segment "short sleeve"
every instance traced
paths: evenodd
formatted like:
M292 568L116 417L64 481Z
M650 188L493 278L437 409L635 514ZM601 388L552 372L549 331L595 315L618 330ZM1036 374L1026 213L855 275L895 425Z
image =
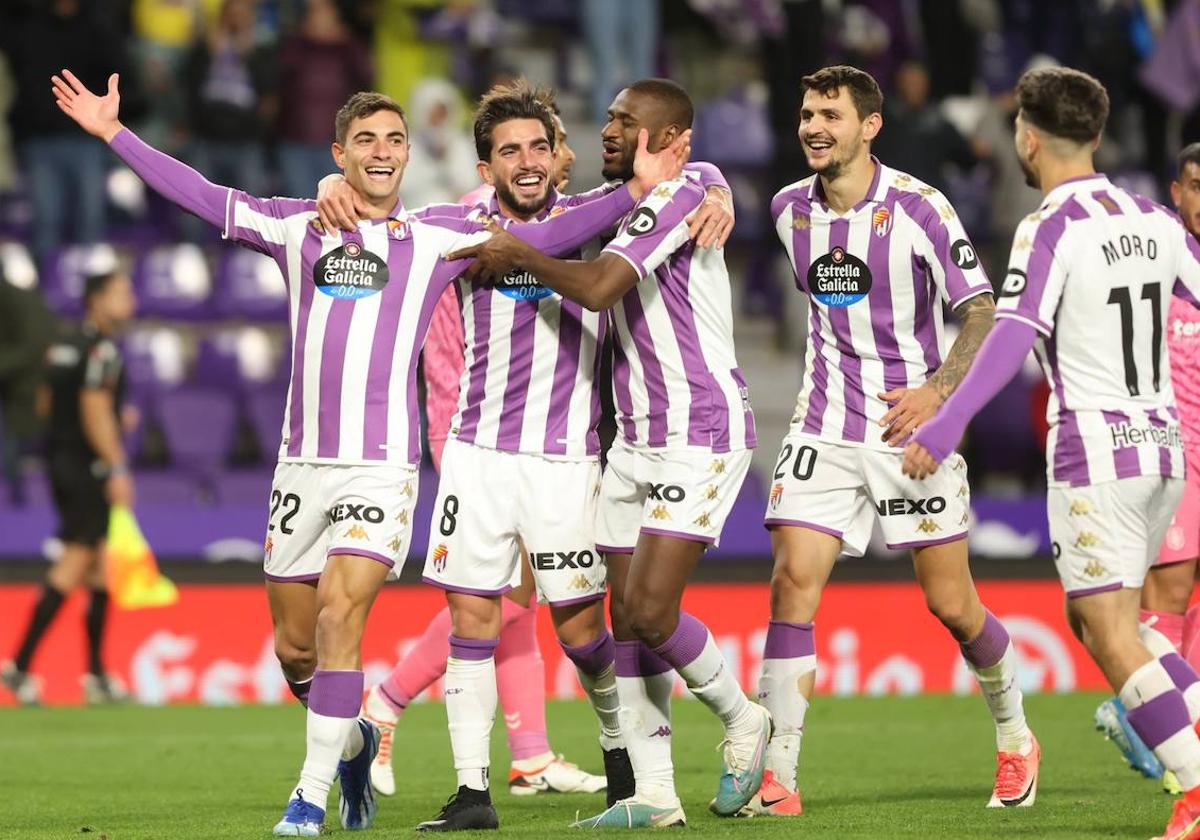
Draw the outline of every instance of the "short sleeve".
M1042 336L1049 337L1053 330L1056 312L1064 290L1067 275L1062 262L1056 254L1066 226L1067 214L1059 212L1045 219L1040 211L1027 217L1017 228L1006 274L1000 289L996 313L997 318L1005 317L1015 319L1035 328Z
M223 233L224 238L276 258L280 256L286 244L286 218L306 213L313 213L313 223L319 225L315 213L316 201L285 198L258 198L241 191L229 190Z
M113 342L106 339L98 342L91 348L84 362L83 384L85 388L111 390L115 390L120 374L122 363L120 354L116 346Z
M686 217L700 205L704 197L704 189L688 178L682 177L661 184L642 200L627 217L617 234L603 250L625 258L633 267L640 279L646 277L689 240Z
M985 293L991 293L992 289L976 250L969 238L957 213L940 192L934 191L927 197L922 197L918 217L932 248L927 260L933 278L946 302L954 309L967 299Z

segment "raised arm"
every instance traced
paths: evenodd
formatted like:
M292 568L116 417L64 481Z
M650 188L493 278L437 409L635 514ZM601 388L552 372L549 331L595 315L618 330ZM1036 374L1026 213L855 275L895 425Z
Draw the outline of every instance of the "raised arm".
M109 76L107 95L100 97L88 90L73 73L64 69L62 76L52 76L53 93L60 109L90 134L108 143L127 165L153 189L177 205L215 226L223 227L229 190L209 182L198 172L179 161L145 144L118 120L120 98L117 73Z

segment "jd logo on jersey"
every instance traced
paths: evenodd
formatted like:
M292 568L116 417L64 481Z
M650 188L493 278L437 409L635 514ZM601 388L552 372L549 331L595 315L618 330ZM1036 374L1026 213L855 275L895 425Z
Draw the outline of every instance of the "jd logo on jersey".
M969 270L978 266L978 260L973 246L966 239L961 239L954 242L951 247L951 257L955 265L959 268L965 270Z
M350 241L318 258L313 268L313 280L318 289L325 294L338 299L355 300L371 296L381 291L388 284L389 274L385 260L366 250L358 243Z
M657 222L657 217L653 210L648 207L643 206L636 211L630 219L626 227L627 232L633 236L641 236L650 233L655 229Z
M1025 272L1017 268L1009 268L1006 276L1001 286L999 297L1011 297L1020 295L1025 290L1027 283L1027 276Z
M808 272L808 286L811 293L819 302L831 307L847 307L862 300L871 289L872 280L870 271L864 262L838 245L828 253L814 260Z
M516 300L537 301L554 294L552 290L541 285L533 275L521 268L516 268L505 275L497 282L496 288L501 294Z

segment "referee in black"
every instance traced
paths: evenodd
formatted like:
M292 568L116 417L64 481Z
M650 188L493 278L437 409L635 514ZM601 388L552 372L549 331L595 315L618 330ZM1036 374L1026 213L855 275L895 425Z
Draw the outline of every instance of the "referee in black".
M39 682L28 671L38 645L67 596L77 587L87 586L91 595L85 621L89 669L81 681L87 703L100 703L124 698L124 690L103 668L101 649L109 602L103 552L111 505L133 505L133 487L122 439L122 420L125 379L122 356L115 339L132 319L136 302L130 278L122 272L114 271L88 277L84 285L85 317L82 323L48 348L46 378L49 395L47 442L47 465L60 522L61 554L49 571L20 646L13 660L0 665L0 681L27 706L39 703Z

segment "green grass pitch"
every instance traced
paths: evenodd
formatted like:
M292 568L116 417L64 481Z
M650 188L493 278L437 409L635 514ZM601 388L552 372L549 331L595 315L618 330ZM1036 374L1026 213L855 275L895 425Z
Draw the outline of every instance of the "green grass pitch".
M800 774L806 812L800 819L718 819L707 812L719 768L719 726L699 703L679 700L674 707L676 777L692 835L725 837L886 838L1147 838L1160 832L1169 816L1171 799L1125 766L1114 749L1091 728L1091 714L1102 695L1080 694L1029 697L1026 709L1043 746L1042 782L1033 809L985 810L994 768L992 729L979 697L940 697L853 699L819 698L809 715ZM0 709L0 788L6 793L0 812L0 838L57 838L265 838L280 814L303 757L303 713L298 706L213 709L196 707ZM381 800L374 836L410 835L416 822L433 817L454 787L443 707L418 704L401 719L395 754L398 792ZM602 795L509 796L505 783L509 758L498 726L493 743L494 798L505 835L534 838L560 837L577 812L588 815L603 809ZM551 703L548 714L552 747L596 773L600 766L594 719L583 702ZM339 833L335 791L330 797L327 830Z

